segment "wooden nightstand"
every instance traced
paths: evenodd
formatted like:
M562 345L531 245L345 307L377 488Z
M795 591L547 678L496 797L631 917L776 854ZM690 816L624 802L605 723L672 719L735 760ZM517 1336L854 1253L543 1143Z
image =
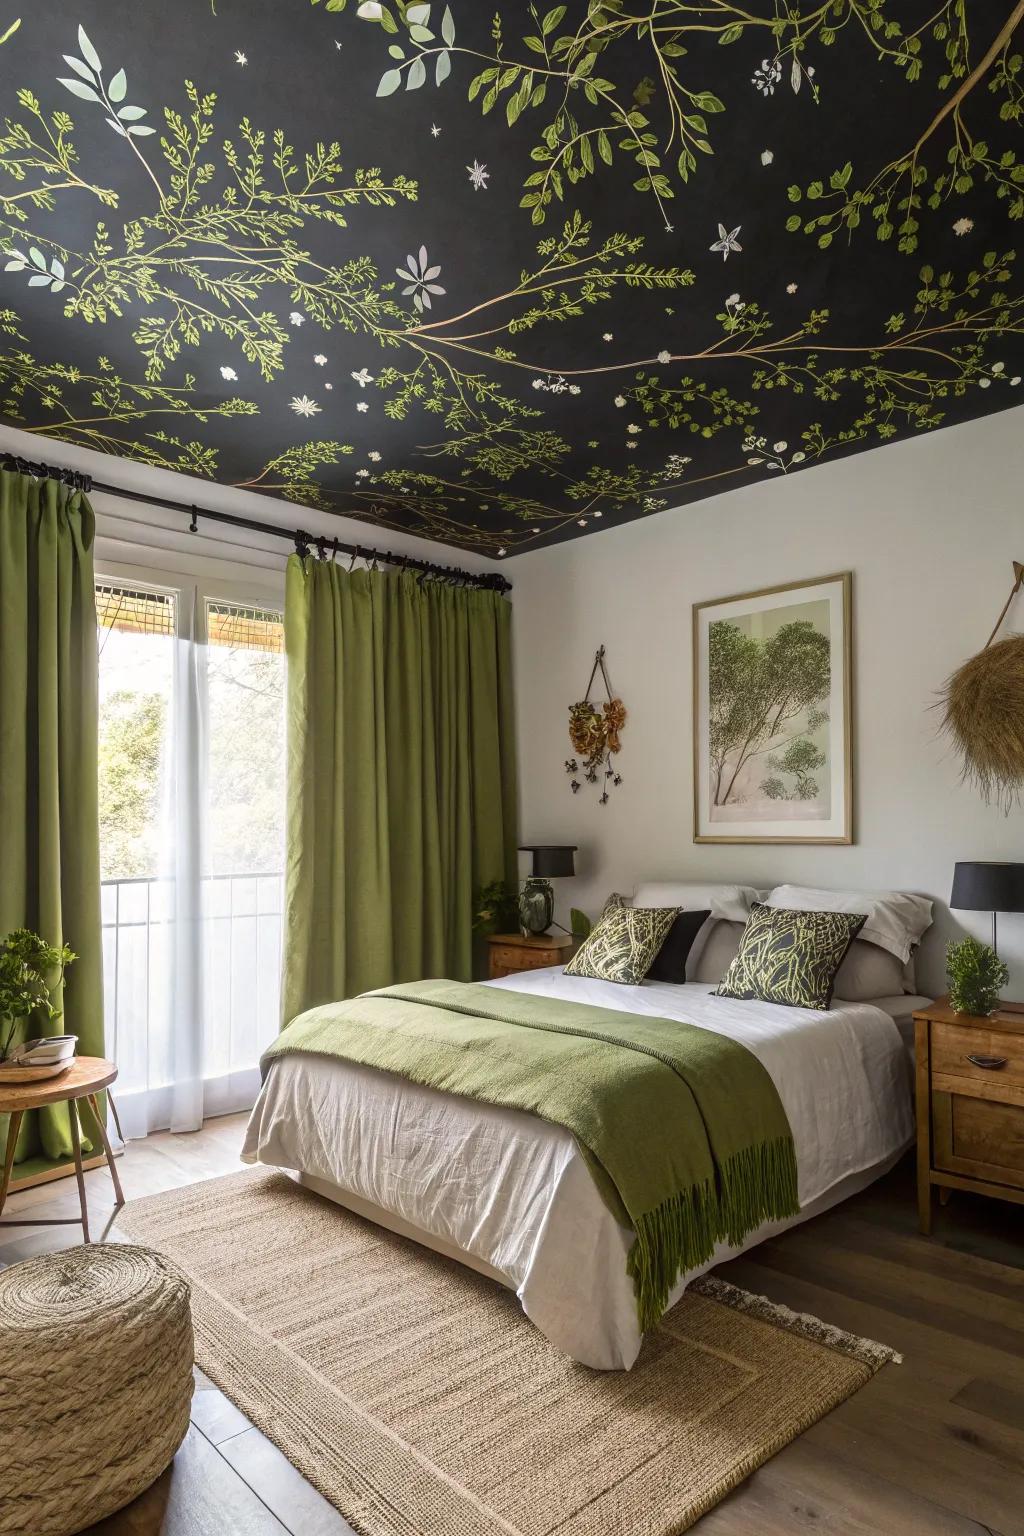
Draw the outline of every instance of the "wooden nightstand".
M570 936L549 934L525 937L519 934L498 934L488 939L490 955L489 973L491 980L526 971L563 964L568 960L573 941Z
M926 1234L931 1231L932 1187L938 1186L942 1204L956 1188L1024 1204L1024 1013L999 1011L985 1018L956 1013L942 997L915 1015L918 1197L920 1231Z

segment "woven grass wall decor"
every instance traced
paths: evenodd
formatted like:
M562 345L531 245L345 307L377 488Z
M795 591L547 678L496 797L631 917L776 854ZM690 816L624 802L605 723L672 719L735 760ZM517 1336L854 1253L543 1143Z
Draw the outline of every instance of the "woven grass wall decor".
M1024 583L1024 563L1014 561L1015 583L983 650L963 664L948 680L943 691L944 725L962 758L962 778L976 785L987 802L1000 804L1007 813L1021 801L1024 788L1024 634L1012 635L993 643L1013 599Z

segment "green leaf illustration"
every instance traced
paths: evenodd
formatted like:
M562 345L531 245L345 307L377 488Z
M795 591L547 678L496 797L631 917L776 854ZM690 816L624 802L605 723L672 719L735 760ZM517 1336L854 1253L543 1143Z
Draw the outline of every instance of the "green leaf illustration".
M454 20L451 11L450 6L446 6L442 17L441 28L441 33L443 40L448 47L453 46L455 41L455 31Z
M426 69L422 57L417 57L410 66L407 74L406 85L407 92L416 89L423 85L426 78Z
M108 88L108 95L111 102L116 103L123 101L126 94L127 84L125 71L121 67L110 81Z
M101 100L96 91L82 81L65 78L58 78L58 82L77 97L84 100L97 102Z
M435 70L435 85L440 86L445 79L450 75L451 69L450 55L446 50L442 50L437 56Z
M401 85L402 81L401 72L395 68L385 72L378 85L376 93L377 98L391 96Z
M83 57L99 76L102 71L101 60L81 24L78 29L78 43Z

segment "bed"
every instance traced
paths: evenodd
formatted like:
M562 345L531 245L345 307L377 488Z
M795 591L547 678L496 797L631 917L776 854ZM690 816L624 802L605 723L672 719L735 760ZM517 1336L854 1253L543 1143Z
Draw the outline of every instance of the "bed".
M327 1057L285 1056L272 1062L247 1129L242 1160L284 1168L313 1190L380 1224L474 1268L514 1291L525 1313L553 1344L587 1366L628 1370L643 1342L626 1261L633 1235L604 1204L570 1132L531 1115L453 1096L378 1070ZM835 1001L828 1012L716 997L709 983L622 985L569 975L554 968L494 981L492 987L694 1024L731 1037L755 1054L775 1084L792 1129L799 1173L799 1215L756 1228L738 1247L718 1246L708 1262L679 1276L669 1300L676 1301L697 1273L849 1197L888 1170L914 1138L905 1023L924 999L904 996L868 1003Z

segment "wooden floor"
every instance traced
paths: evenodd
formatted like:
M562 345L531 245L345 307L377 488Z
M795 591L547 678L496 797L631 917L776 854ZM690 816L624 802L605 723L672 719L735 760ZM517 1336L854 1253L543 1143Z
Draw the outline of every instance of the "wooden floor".
M918 1237L911 1165L906 1161L887 1178L837 1209L760 1247L720 1271L735 1283L901 1350L906 1363L887 1367L862 1390L785 1449L698 1524L701 1536L1024 1536L1024 1209L964 1195L937 1213L933 1238ZM338 1536L351 1528L200 1372L191 1430L171 1469L133 1505L91 1530L101 1536ZM195 1135L156 1135L130 1145L119 1167L128 1199L236 1169L244 1116L212 1121ZM13 1196L4 1215L69 1215L77 1206L73 1179ZM0 1266L68 1243L72 1228L2 1233ZM113 1194L105 1169L87 1174L95 1238L113 1221Z

